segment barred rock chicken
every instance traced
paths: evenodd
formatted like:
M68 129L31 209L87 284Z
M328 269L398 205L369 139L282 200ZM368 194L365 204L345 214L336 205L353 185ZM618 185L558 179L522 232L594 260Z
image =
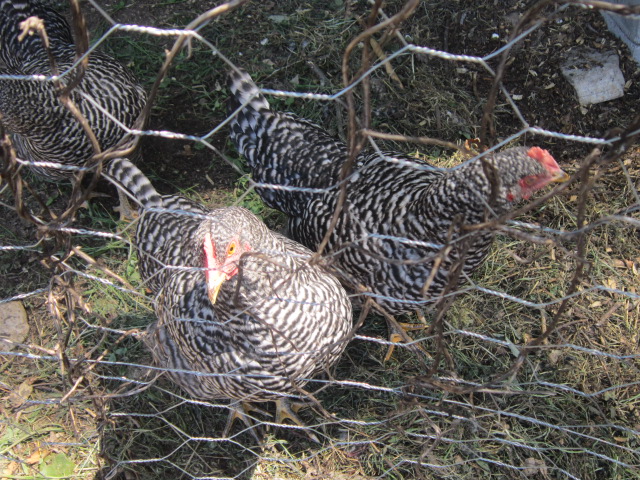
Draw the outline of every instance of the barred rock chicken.
M60 101L54 84L41 78L0 78L0 119L14 136L18 158L34 162L53 162L69 167L83 167L94 153L91 143L78 121ZM42 19L50 44L50 49L61 75L74 65L76 53L70 27L66 20L42 0L0 0L0 75L39 76L51 77L52 72L48 55L38 34L24 35L21 23L33 16ZM80 83L72 92L71 98L88 122L96 136L102 150L117 146L127 134L120 124L131 128L143 110L147 95L129 70L107 55L99 52L91 52L89 64ZM31 168L39 175L54 180L69 178L76 172L72 169L36 167ZM70 74L62 77L61 81L66 85L75 77L74 69ZM104 112L84 97L90 97Z
M344 349L352 322L351 303L338 280L308 261L312 254L307 248L267 228L261 220L244 208L229 207L210 210L181 196L160 196L142 173L128 160L116 159L107 168L107 176L117 185L129 192L143 208L136 231L136 244L139 254L139 270L146 285L155 295L155 310L159 321L149 329L147 338L156 362L162 367L170 369L173 380L194 397L206 399L226 398L240 401L246 413L249 409L248 402L277 401L276 421L280 423L285 417L302 426L286 400L286 395L296 395L309 378L334 364ZM236 416L251 424L242 412L236 411L228 423L228 428Z
M517 147L469 161L457 168L446 170L437 169L424 161L398 153L360 154L346 185L346 200L324 252L332 259L336 271L348 285L361 287L392 315L414 312L438 298L447 284L452 267L462 258L462 275L470 273L483 261L489 249L493 234L489 229L465 230L463 226L475 225L506 212L519 200L524 199L551 182L564 181L568 178L548 152L538 147L529 148ZM260 186L256 189L267 204L288 214L289 236L315 251L326 234L335 212L339 194L339 174L348 154L346 144L333 138L320 127L293 114L274 112L249 75L241 71L232 71L230 75L230 109L235 115L230 124L231 138L237 149L246 159L254 179ZM492 184L486 174L492 170L498 185L492 199Z

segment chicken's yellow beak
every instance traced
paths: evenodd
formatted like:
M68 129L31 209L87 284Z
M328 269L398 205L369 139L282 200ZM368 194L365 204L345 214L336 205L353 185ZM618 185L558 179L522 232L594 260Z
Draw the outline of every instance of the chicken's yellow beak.
M563 183L569 180L570 179L570 175L569 175L565 172L562 170L558 170L553 176L551 180L551 182L559 183Z
M215 304L219 291L222 285L226 279L226 275L224 272L217 270L206 271L207 290L208 296L211 304Z

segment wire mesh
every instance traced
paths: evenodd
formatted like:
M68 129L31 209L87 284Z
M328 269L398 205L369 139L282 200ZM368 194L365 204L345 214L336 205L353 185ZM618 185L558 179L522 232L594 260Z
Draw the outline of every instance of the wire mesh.
M463 140L475 138L495 151L514 144L538 144L549 149L572 176L571 182L537 196L506 216L490 219L497 236L490 253L477 271L450 285L446 296L422 312L428 323L398 344L391 360L382 361L388 346L384 312L374 306L366 316L357 307L350 340L342 357L329 372L308 379L305 387L290 394L309 403L300 414L306 425L278 424L267 402L225 432L227 415L239 402L194 398L175 385L142 344L146 328L155 321L154 302L138 272L134 221L116 221L108 200L89 199L104 160L128 153L127 146L95 155L95 165L76 167L47 163L41 166L85 171L87 178L73 187L44 182L28 173L31 160L15 157L8 131L4 130L2 205L5 224L0 242L3 278L0 305L21 301L28 311L30 332L24 339L3 342L0 384L6 399L0 431L0 470L5 478L231 478L640 478L640 295L637 289L640 265L639 118L629 108L638 97L638 69L625 59L625 73L629 77L625 98L586 110L549 127L547 113L533 108L539 101L554 114L553 95L564 106L577 101L559 86L563 79L535 73L543 69L517 59L541 58L585 42L622 49L618 41L598 29L598 9L638 15L638 8L595 2L539 2L528 9L519 4L499 11L511 12L508 22L487 15L496 5L425 2L315 3L285 2L281 5L233 1L216 5L195 2L157 7L171 19L163 23L145 14L146 5L91 1L82 7L95 40L76 62L102 48L128 61L149 93L149 102L138 125L120 127L139 141L144 160L137 165L164 194L180 193L208 206L243 205L260 215L272 229L282 228L286 220L261 202L255 188L282 188L253 181L227 139L226 70L236 67L267 72L258 83L275 110L294 109L343 137L351 149L418 151L439 169L464 163ZM462 34L473 15L496 36L495 43L465 45ZM52 79L1 75L0 79L48 81ZM409 104L428 92L428 102L412 110ZM406 96L407 119L398 103ZM412 118L420 108L432 114Z

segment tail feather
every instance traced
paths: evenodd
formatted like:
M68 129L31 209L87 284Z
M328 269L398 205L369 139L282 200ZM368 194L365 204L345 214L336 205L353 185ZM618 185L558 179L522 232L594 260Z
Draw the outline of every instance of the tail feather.
M246 71L239 69L230 71L229 76L229 87L233 96L232 100L235 100L234 110L244 104L249 104L244 108L249 108L257 111L266 110L270 110L270 106L265 97L261 94L259 89Z
M239 69L229 71L229 87L232 94L228 103L229 114L234 115L230 125L230 136L239 152L252 164L254 157L254 153L261 126L261 119L271 112L269 104L247 72Z
M117 187L133 198L143 209L154 208L159 208L163 206L163 200L146 176L132 163L128 160L123 158L117 158L110 161L106 167L104 172L104 176Z
M271 110L267 101L246 72L232 71L229 75L229 84L232 95L229 101L230 113L230 138L238 151L246 160L254 181L266 185L256 187L257 192L268 206L280 210L292 217L298 217L304 214L308 202L322 195L317 191L306 191L306 189L329 189L335 186L339 179L342 166L348 155L346 143L334 138L320 126L291 114Z

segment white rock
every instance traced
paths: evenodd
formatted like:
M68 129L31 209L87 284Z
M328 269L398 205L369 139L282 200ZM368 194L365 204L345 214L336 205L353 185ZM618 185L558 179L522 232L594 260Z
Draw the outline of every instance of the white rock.
M616 53L612 51L602 52L590 49L583 48L573 50L561 66L562 73L576 90L580 104L584 106L599 103L621 97L624 93L625 80L619 66L619 59Z
M0 304L0 350L6 351L10 351L15 347L14 343L23 343L27 336L29 329L26 312L21 302L16 301Z
M640 17L629 15L630 16L619 15L611 12L601 11L602 14L605 18L609 30L623 40L628 46L635 60L640 64ZM640 0L616 0L615 3L636 6L640 5Z

